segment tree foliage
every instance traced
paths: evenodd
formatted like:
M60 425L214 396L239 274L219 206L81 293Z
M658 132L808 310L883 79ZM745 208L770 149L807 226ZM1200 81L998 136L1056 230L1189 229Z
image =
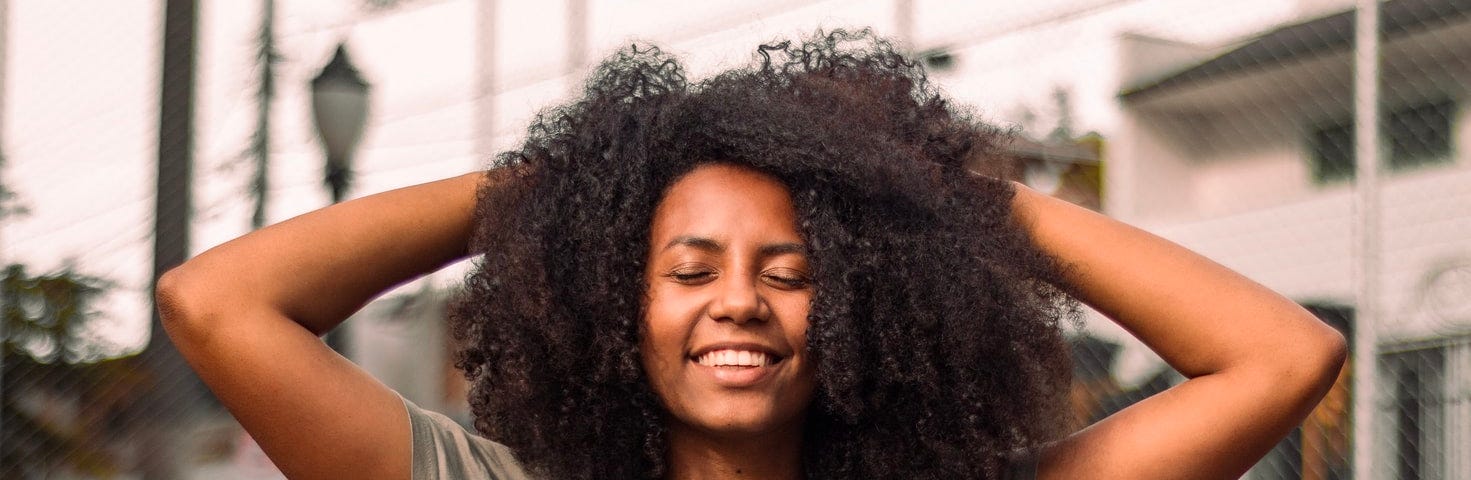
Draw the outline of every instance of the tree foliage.
M81 274L68 267L54 273L31 277L24 265L12 264L6 267L0 281L0 293L5 300L0 310L0 318L4 323L4 354L8 359L13 356L25 356L38 363L52 363L58 361L74 362L86 358L94 343L88 341L88 323L96 316L92 308L95 300L109 285L102 279Z
M110 284L101 278L80 274L69 267L53 273L32 276L22 264L6 265L0 280L0 321L4 328L0 351L3 356L0 403L4 442L0 442L0 478L32 478L63 469L97 476L117 472L116 442L110 441L115 412L143 385L145 378L123 358L83 364L80 359L96 358L92 353L100 347L91 332L99 315L94 309L94 303Z

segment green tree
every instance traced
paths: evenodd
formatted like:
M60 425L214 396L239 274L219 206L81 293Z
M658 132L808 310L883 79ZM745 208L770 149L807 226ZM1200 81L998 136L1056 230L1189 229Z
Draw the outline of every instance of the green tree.
M50 274L32 275L24 264L8 264L0 272L0 479L46 477L49 472L65 469L101 477L117 471L118 463L109 446L111 413L144 383L145 378L119 358L97 361L99 345L91 330L98 315L94 310L95 301L107 291L109 281L79 273L69 266ZM11 220L27 213L15 192L0 183L0 221Z
M0 444L0 478L31 478L62 469L93 475L106 475L117 472L118 465L110 443L112 412L143 384L144 378L122 358L82 364L81 359L96 358L97 341L92 339L89 330L98 316L91 307L108 286L105 280L77 273L69 267L51 274L31 275L23 265L13 264L6 266L0 279L0 322L4 323L3 356L3 396L0 400L4 442Z

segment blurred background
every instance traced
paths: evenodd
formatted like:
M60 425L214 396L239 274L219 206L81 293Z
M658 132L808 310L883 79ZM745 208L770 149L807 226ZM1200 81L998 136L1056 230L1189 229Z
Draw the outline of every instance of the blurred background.
M987 121L1014 127L1007 163L1016 180L1182 243L1298 301L1351 338L1355 353L1333 389L1302 426L1247 475L1259 479L1471 479L1471 160L1471 123L1465 122L1471 64L1471 0L1359 0L1301 0L1061 0L957 2L930 0L772 0L689 2L661 0L263 0L238 2L173 0L0 0L0 338L0 479L137 478L280 478L268 460L178 358L155 324L149 291L157 273L232 237L337 201L484 168L495 153L516 145L536 111L567 100L597 59L636 40L655 43L683 58L694 78L749 61L758 43L834 27L870 26L925 63L935 84ZM327 341L411 400L468 423L464 384L445 353L444 304L465 268L460 266L398 288L366 307ZM1080 428L1183 379L1122 330L1092 313L1072 338L1075 380L1070 414Z

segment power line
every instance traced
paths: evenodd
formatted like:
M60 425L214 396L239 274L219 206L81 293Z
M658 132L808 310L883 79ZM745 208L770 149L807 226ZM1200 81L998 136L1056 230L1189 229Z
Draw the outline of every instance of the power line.
M75 260L78 265L84 265L102 263L98 258L109 258L125 246L133 246L134 257L147 257L150 252L146 244L153 236L152 225L149 221L135 222L132 227L112 236L108 239L99 243L84 246L84 250L61 257L69 257ZM123 266L116 266L107 273L97 276L111 280L110 275ZM146 271L148 266L147 262L137 265L141 271ZM37 237L32 238L20 243L34 242ZM125 265L130 262L118 262L118 265ZM46 255L55 259L56 255Z
M1084 7L1022 23L993 30L977 30L967 29L968 33L954 36L940 41L926 42L934 46L953 48L964 46L970 46L995 40L1014 34L1026 31L1050 26L1071 21L1110 9L1141 1L1142 0L1105 0Z
M450 103L433 106L413 113L397 115L381 120L379 124L393 123L436 113L445 110L462 107L472 107L477 103L487 98L557 80L564 80L582 72L567 73L564 64L548 64L508 81L499 87L486 92L454 100ZM661 43L672 44L687 42L730 31L737 27L757 22L769 16L783 14L819 3L830 2L834 0L796 0L787 2L779 10L749 9L763 12L762 14L730 17L716 15L708 18L716 19L686 30L685 33L668 36L657 40Z
M154 197L151 193L122 203L115 203L106 209L95 212L70 222L66 225L30 236L20 240L11 240L15 243L30 243L81 227L86 227L88 222L104 217L110 216L120 210L136 207L140 203L152 201Z
M151 225L145 224L141 225L148 228L140 229L136 228L124 235L115 236L113 240L105 243L96 248L90 248L76 257L78 264L97 263L96 259L89 262L87 258L88 253L98 252L110 255L115 253L122 247L126 245L134 245L132 257L127 258L126 261L117 262L115 266L106 273L98 276L112 280L111 276L120 269L128 267L133 260L146 259L152 254L147 245L136 245L150 240L153 236ZM147 274L148 263L146 260L136 265L141 274Z
M333 32L351 28L361 23L378 19L396 16L425 9L425 8L445 5L460 0L440 0L432 1L420 0L409 5L390 8L378 9L365 13L361 10L346 19L322 25L317 25L299 30L283 32L278 34L277 38L284 39L306 35Z

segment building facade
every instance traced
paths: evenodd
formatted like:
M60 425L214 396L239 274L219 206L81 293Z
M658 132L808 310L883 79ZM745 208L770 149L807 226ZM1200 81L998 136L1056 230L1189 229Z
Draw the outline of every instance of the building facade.
M1107 161L1105 211L1203 254L1317 311L1330 312L1350 336L1355 302L1355 263L1354 122L1354 10L1330 12L1269 30L1245 42L1222 49L1209 49L1136 35L1121 38L1124 76L1119 99L1125 115ZM1381 4L1380 120L1379 228L1377 314L1373 317L1379 372L1375 380L1374 472L1359 472L1354 478L1471 479L1471 313L1471 153L1470 91L1464 79L1471 78L1471 3L1447 0L1395 0ZM1346 478L1347 391L1342 385L1293 439L1298 444L1278 452L1253 473L1260 478Z

